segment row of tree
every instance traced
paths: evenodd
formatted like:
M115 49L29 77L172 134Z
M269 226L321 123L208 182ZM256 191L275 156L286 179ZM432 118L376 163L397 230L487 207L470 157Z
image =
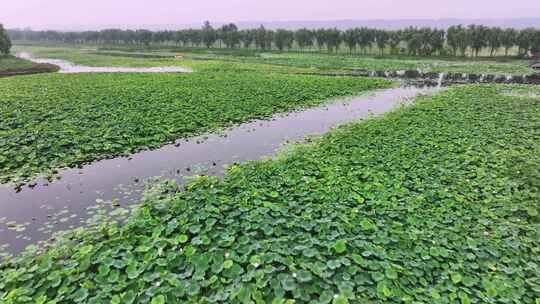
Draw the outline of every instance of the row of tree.
M72 43L111 44L157 45L172 44L188 47L198 47L255 48L264 50L275 49L282 51L287 50L308 50L317 49L335 52L345 47L351 53L361 51L365 53L374 49L381 53L402 54L429 56L439 54L468 55L478 56L482 50L488 50L492 57L502 48L507 56L510 50L516 48L520 56L540 52L540 29L531 28L520 30L489 27L481 25L453 26L447 30L410 27L402 30L392 31L367 28L356 28L343 31L336 29L321 29L311 30L306 28L293 31L284 29L270 30L261 25L258 29L239 30L235 24L227 24L215 29L209 22L205 22L201 29L189 29L174 31L161 31L108 29L100 31L69 32L18 30L9 30L12 40Z
M9 37L7 32L4 28L2 24L0 24L0 55L8 55L11 47L11 42L10 37Z

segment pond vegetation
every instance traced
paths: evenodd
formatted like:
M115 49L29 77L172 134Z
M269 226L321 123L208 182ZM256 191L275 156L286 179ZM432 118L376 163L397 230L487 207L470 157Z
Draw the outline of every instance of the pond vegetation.
M355 70L380 71L415 70L419 69L425 72L492 74L519 75L526 75L534 72L528 65L527 60L509 59L502 60L488 59L477 60L471 59L441 58L398 56L386 56L382 57L372 56L353 56L345 54L338 55L301 53L275 53L253 52L247 56L237 56L233 54L221 53L218 51L202 51L194 53L193 58L202 58L209 59L228 60L242 62L259 63L289 66L317 68L323 70Z
M44 64L36 63L9 55L4 56L0 55L0 77L14 76L21 75L33 74L42 73L49 73L58 71L58 67L54 65L50 64Z
M170 49L163 49L147 50L138 48L120 47L86 49L75 46L16 46L14 51L27 51L39 57L61 58L79 64L91 66L125 66L140 67L182 65L199 71L212 68L227 69L268 69L284 72L308 72L361 70L374 71L421 70L425 72L464 73L510 75L526 75L533 74L534 70L530 68L527 60L508 58L481 58L477 59L450 57L433 57L389 55L385 56L361 55L353 56L345 54L302 53L294 52L287 53L251 50L207 49L189 49L181 50L185 60L175 60L174 56L178 50Z
M269 117L274 113L290 111L304 107L316 105L331 97L355 95L368 90L392 86L390 81L379 79L360 80L350 77L337 78L317 76L286 75L282 73L243 72L208 70L203 72L186 75L174 73L152 74L83 74L71 75L55 74L7 78L0 81L0 182L23 182L39 173L52 174L57 169L68 166L74 166L96 160L129 154L142 149L156 148L180 138L222 128L257 118Z
M438 95L418 98L415 104L382 117L344 126L307 145L301 145L273 160L255 161L231 167L223 180L211 177L197 177L180 192L176 183L163 183L150 192L127 224L102 223L90 228L81 228L59 239L50 249L40 252L35 248L4 263L0 268L0 299L5 303L306 303L538 303L540 299L540 221L539 209L540 119L540 100L533 95L520 93L539 92L532 86L475 85L454 87ZM279 81L294 87L298 81L324 87L329 84L316 78L285 78ZM254 77L253 92L258 80L272 87L275 75ZM138 78L130 75L128 83L137 83ZM52 82L67 79L50 77ZM339 85L348 85L345 77ZM273 92L262 91L259 97Z

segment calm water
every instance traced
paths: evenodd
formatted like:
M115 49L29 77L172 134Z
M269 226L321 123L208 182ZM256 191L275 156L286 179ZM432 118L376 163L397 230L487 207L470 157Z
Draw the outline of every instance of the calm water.
M335 101L326 105L284 115L276 115L270 120L256 120L224 131L220 134L212 134L179 141L156 150L139 152L128 158L123 157L95 162L78 169L66 169L59 172L59 180L50 183L44 180L37 180L33 188L25 187L20 192L16 192L12 185L0 185L0 244L8 244L7 252L18 252L28 245L49 238L53 232L80 226L82 222L91 216L97 202L116 201L115 206L125 207L140 200L144 187L144 179L157 176L182 182L184 176L197 175L223 175L224 165L247 160L254 160L273 155L281 148L284 143L302 141L308 135L321 134L340 124L384 113L406 103L419 94L435 92L436 88L403 87L376 91L371 94Z
M19 52L17 57L29 60L38 63L47 63L56 65L60 67L59 73L155 73L192 72L192 70L187 68L173 66L171 67L94 67L79 65L77 65L68 61L59 59L54 59L34 58L30 53L24 52Z

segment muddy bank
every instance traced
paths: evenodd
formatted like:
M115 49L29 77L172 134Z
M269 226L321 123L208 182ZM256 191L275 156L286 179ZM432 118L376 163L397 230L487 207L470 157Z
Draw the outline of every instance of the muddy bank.
M107 209L121 216L142 197L145 179L157 176L183 183L186 176L199 175L223 175L226 165L249 160L254 160L273 155L282 147L283 143L303 141L307 135L323 134L336 125L384 113L409 102L419 94L436 92L436 89L408 87L382 90L369 94L335 101L326 105L284 115L276 115L270 120L256 120L227 130L219 134L210 134L182 140L155 150L137 153L128 158L123 157L95 162L78 169L66 169L59 173L60 179L51 183L44 180L38 180L18 192L10 185L0 185L0 244L9 244L8 251L15 252L21 251L25 246L50 237L51 233L77 227L100 210Z

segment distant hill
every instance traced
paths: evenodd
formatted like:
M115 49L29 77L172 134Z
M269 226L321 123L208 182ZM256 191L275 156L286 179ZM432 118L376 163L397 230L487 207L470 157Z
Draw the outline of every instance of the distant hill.
M445 29L453 25L459 25L480 24L491 26L508 27L518 29L533 27L540 28L540 18L513 18L511 19L404 19L386 20L382 19L358 20L298 21L249 21L233 22L242 29L259 27L262 23L265 27L272 29L282 28L287 29L297 29L305 27L310 29L321 28L334 28L345 29L364 26L372 28L376 28L389 30L400 29L410 26L425 27L431 27ZM159 24L117 24L95 25L45 25L34 28L36 30L84 31L85 30L99 30L109 28L132 29L171 30L190 28L200 28L203 22L199 23ZM210 20L215 28L224 24L224 22L213 22Z
M372 28L376 28L390 30L401 29L409 26L426 27L431 27L445 29L453 25L483 24L483 25L505 27L520 29L531 27L535 27L540 28L540 18L517 18L515 19L407 19L385 20L380 19L366 20L344 20L322 21L292 21L270 22L240 22L236 24L241 28L251 28L256 27L263 23L264 27L275 29L275 28L296 29L304 27L309 28L330 28L336 27L340 29L345 29L364 26Z

